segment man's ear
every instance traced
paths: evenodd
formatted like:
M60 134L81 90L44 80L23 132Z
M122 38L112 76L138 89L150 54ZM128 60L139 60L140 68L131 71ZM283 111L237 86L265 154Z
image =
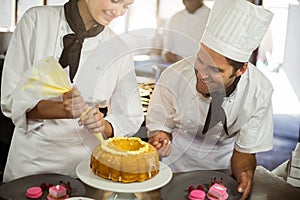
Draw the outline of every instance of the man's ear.
M248 62L244 63L243 67L238 69L236 72L236 76L240 76L245 73L248 67Z

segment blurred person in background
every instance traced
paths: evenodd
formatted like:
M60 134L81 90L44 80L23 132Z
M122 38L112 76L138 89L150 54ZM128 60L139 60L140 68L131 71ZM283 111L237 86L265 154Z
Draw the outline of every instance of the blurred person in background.
M209 14L210 10L203 2L203 0L183 0L183 2L185 9L180 11L172 16L163 37L163 48L162 55L165 61L172 63L179 61L183 57L190 56L194 55L198 48L198 43L202 37Z

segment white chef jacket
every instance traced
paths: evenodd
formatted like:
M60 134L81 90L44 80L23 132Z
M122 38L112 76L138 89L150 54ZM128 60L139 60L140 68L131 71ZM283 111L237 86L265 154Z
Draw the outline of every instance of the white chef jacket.
M41 99L22 100L16 88L25 72L38 61L46 57L51 56L59 60L63 47L63 36L72 32L65 18L63 6L41 7L33 8L27 11L19 23L12 36L5 60L3 73L1 93L1 107L4 114L13 120L15 127L4 174L4 182L9 181L24 176L33 174L54 172L76 177L75 169L81 160L89 159L92 151L98 143L95 137L84 128L78 126L78 119L31 120L26 118L26 112L32 109ZM134 70L132 57L129 54L118 57L112 66L102 68L103 72L98 81L101 85L97 85L97 90L94 94L92 103L102 102L109 109L106 119L112 124L115 136L131 136L138 130L144 118ZM81 53L81 57L78 71L73 80L76 85L76 77L80 76L80 71L83 64L92 53L96 49L115 34L106 26L103 31L95 37L85 39ZM109 63L107 61L99 59L99 63ZM110 51L114 51L115 46L111 46ZM51 100L61 100L61 96ZM88 88L79 88L83 91ZM104 55L99 56L103 59ZM94 57L98 55L93 54Z
M146 124L150 133L161 130L172 134L172 149L170 155L162 159L175 172L189 171L203 169L225 169L230 168L230 159L235 148L238 152L249 153L255 153L272 149L273 129L272 110L271 97L273 90L272 86L268 79L254 66L249 63L247 71L241 77L236 89L229 97L225 97L224 101L222 105L227 115L228 136L224 131L221 122L211 129L204 135L202 133L208 111L211 98L206 98L196 91L196 78L193 66L194 62L194 56L174 64L166 69L162 74L153 92L148 110Z
M210 10L207 6L203 5L202 7L196 10L193 14L189 13L186 9L180 11L174 15L171 18L165 33L163 37L163 48L165 51L169 51L181 56L182 57L186 57L191 56L195 54L199 47L199 42L204 32L207 21L209 16Z

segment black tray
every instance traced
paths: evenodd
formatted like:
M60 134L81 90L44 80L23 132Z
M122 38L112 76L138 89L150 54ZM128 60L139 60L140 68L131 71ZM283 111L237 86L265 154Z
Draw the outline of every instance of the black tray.
M85 188L83 184L78 180L71 177L59 174L54 174L50 173L52 174L41 174L28 176L17 179L6 183L1 185L0 188L0 198L5 199L18 200L27 199L26 196L26 192L29 187L40 186L42 182L45 182L48 186L48 184L57 185L61 181L66 182L64 183L70 182L70 187L71 185L72 191L69 197L79 196L83 196L85 193ZM48 191L43 191L43 196L39 199L46 200L47 200L47 197Z
M188 190L189 186L193 186L195 189L198 185L202 185L207 194L209 184L211 183L211 179L217 178L215 179L219 181L222 179L223 184L227 189L229 195L228 199L231 200L240 199L243 195L237 191L238 183L234 178L224 173L216 171L198 170L200 171L195 171L178 174L173 176L172 180L165 186L161 190L161 195L163 200L176 200L174 199L189 200L188 196L189 194Z

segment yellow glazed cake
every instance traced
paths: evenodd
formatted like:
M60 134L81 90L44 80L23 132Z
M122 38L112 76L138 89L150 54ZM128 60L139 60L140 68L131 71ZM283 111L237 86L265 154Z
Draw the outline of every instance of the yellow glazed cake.
M141 140L140 138L134 137L126 138L128 137L115 137L104 141L106 143L97 146L94 150L91 157L90 167L95 174L103 178L118 182L128 183L133 182L141 182L151 178L158 174L159 170L159 158L157 150L151 145Z

